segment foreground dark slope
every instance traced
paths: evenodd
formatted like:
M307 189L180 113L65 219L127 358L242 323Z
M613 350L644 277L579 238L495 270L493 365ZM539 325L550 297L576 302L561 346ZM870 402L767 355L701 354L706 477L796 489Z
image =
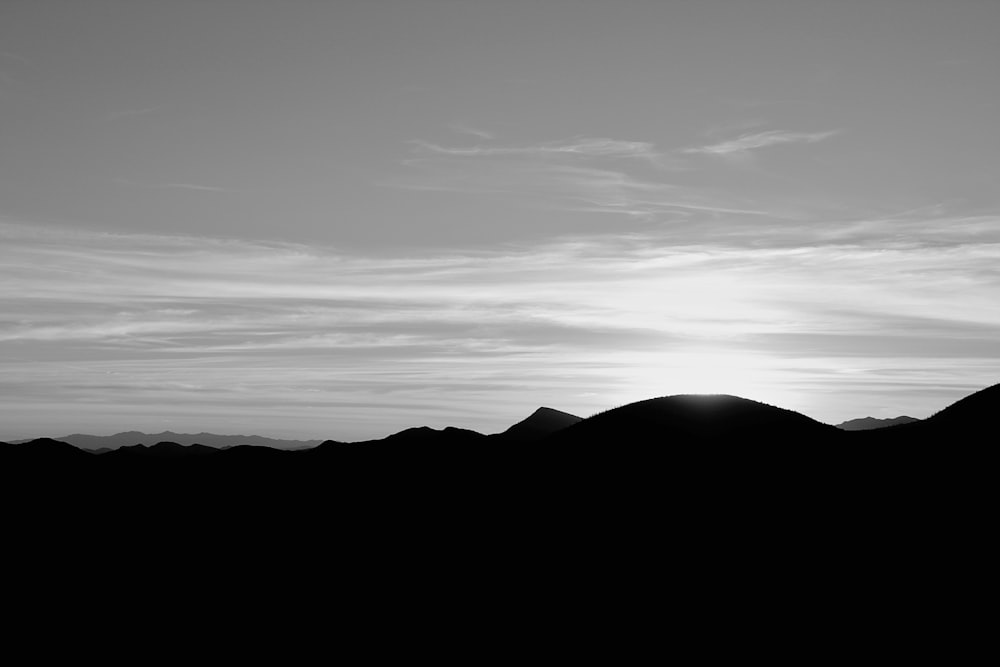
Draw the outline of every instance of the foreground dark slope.
M29 544L62 541L45 552L62 557L86 545L110 543L144 534L150 555L178 546L179 561L205 552L205 545L226 545L234 562L250 555L311 573L354 553L358 569L332 569L339 581L357 572L408 572L423 580L431 573L463 573L463 582L508 576L521 581L549 581L562 572L570 590L586 592L595 572L612 572L616 588L645 591L668 563L685 578L694 571L700 600L707 581L766 582L753 601L771 595L773 576L792 576L792 587L814 597L817 591L800 586L818 575L834 587L872 575L883 588L887 572L902 572L901 584L909 589L924 575L905 568L929 543L974 554L969 536L985 536L994 476L988 450L971 438L943 437L951 423L963 434L997 410L1000 391L990 389L895 437L840 431L793 412L734 397L667 397L625 406L582 421L537 442L515 443L461 429L413 429L369 444L328 442L304 452L245 446L215 451L167 444L97 455L52 440L0 448L0 504ZM304 567L299 554L316 554L313 567ZM873 566L882 552L893 555Z
M996 430L1000 411L1000 383L965 397L926 419L869 431L860 431L852 434L852 440L861 443L879 443L886 446L891 445L945 449L957 446L968 446L980 444L995 444L997 440Z

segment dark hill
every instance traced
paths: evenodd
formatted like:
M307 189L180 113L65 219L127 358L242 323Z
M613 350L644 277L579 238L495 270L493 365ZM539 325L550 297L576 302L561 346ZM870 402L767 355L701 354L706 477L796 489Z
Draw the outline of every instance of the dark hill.
M963 430L972 429L992 430L995 426L1000 405L1000 384L997 384L963 398L930 417L926 422L938 427L958 428Z
M600 413L554 434L547 442L567 444L611 445L683 445L707 442L748 446L799 442L806 444L838 440L844 434L834 427L820 423L799 413L750 400L728 395L676 395L645 400Z
M409 428L384 438L381 442L385 444L400 445L400 444L415 445L461 445L479 441L487 437L482 434L472 430L449 427L439 430L424 426L424 427Z
M0 448L0 486L7 492L28 488L32 493L44 489L46 493L57 492L69 483L74 483L78 480L84 483L91 478L96 462L96 457L67 443L47 438L41 438L19 444L8 444Z
M581 417L547 407L540 407L532 415L508 428L503 432L492 437L505 441L524 443L537 441L556 432L582 421Z
M16 461L44 463L71 463L93 458L89 454L67 443L49 438L40 438L19 444L9 445L3 450L7 456Z

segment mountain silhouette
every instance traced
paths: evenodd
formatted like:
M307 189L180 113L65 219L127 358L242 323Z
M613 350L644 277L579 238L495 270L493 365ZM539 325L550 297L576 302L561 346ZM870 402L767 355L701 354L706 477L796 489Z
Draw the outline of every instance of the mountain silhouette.
M901 416L893 418L884 418L882 419L870 417L858 418L845 421L836 425L837 428L850 431L869 430L888 427L918 421L916 418L905 416Z
M663 470L682 463L736 467L748 466L763 474L804 465L818 474L868 471L871 476L898 474L902 466L929 468L953 446L978 442L988 438L1000 407L1000 383L971 394L926 419L865 430L853 430L823 424L796 412L731 395L675 395L634 402L584 419L544 406L499 434L488 435L462 428L409 428L380 439L349 443L327 440L317 446L296 450L249 444L222 447L165 441L89 451L63 441L44 437L22 443L0 443L0 458L8 480L16 480L18 470L71 470L91 474L114 470L111 481L127 479L130 467L140 470L198 471L221 484L241 480L269 479L275 473L308 476L319 485L334 479L345 488L392 478L404 486L415 480L467 479L470 484L503 479L542 484L574 474L586 479L607 478L608 474L645 477L648 483ZM124 437L132 438L140 432L125 432ZM253 436L226 436L253 440Z
M844 433L834 427L823 424L799 413L743 398L727 395L675 395L644 400L616 408L590 417L552 435L546 442L598 445L628 444L633 445L684 445L705 442L752 445L794 442L805 444L837 440Z
M800 596L828 598L815 579L835 589L847 581L874 581L851 604L871 590L883 591L886 573L898 573L899 589L925 595L916 582L947 553L964 568L971 555L990 553L974 539L988 540L993 483L992 448L981 447L1000 408L999 385L962 399L927 420L866 431L845 431L788 410L733 396L667 396L625 405L554 430L538 440L518 439L574 419L542 409L511 427L513 439L456 428L413 428L359 444L329 440L300 452L253 445L215 448L169 442L130 446L96 454L50 438L0 447L0 502L27 527L22 544L34 546L40 533L60 539L47 549L60 558L92 545L126 540L131 554L157 554L179 546L178 554L190 558L226 545L236 567L250 553L286 578L300 573L302 590L312 590L319 569L339 583L344 577L421 579L436 587L439 573L451 572L472 595L484 573L502 588L529 581L533 591L551 590L550 579L559 577L565 599L587 606L593 572L609 572L607 586L643 592L665 569L692 576L697 598L716 604L745 596L748 611L773 591L775 577L786 577ZM236 569L242 588L255 581L253 569ZM136 536L145 537L145 551L136 551Z
M540 407L527 418L513 425L501 433L492 436L505 441L525 443L537 441L556 432L582 421L581 417L547 407Z
M475 431L453 427L448 427L439 430L424 426L422 427L410 428L393 434L381 440L382 443L396 445L443 445L466 444L484 439L486 436Z
M10 507L46 508L40 525L70 515L77 526L109 521L120 535L143 526L170 527L174 535L219 535L233 525L276 546L283 530L351 546L374 538L386 554L450 543L458 555L502 549L504 544L521 544L515 559L561 547L564 558L554 567L564 567L574 552L596 548L623 555L669 558L674 551L716 542L710 557L720 559L743 548L770 555L768 544L787 544L799 550L804 530L815 531L811 550L828 550L830 529L866 540L884 540L900 530L924 531L930 521L970 533L983 525L992 487L991 448L976 446L993 438L990 426L1000 407L1000 385L962 399L927 420L866 431L845 431L789 410L734 396L677 395L639 401L578 421L530 443L456 428L412 428L381 439L355 443L329 441L299 452L247 444L223 449L167 442L121 448L97 455L49 438L0 448L0 498Z

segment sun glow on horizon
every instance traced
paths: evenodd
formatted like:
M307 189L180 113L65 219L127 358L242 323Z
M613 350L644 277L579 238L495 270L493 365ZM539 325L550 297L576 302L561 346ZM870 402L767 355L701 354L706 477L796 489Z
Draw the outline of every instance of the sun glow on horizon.
M725 350L696 349L661 354L651 359L647 355L642 363L636 363L630 372L628 391L630 399L637 400L658 396L681 394L727 394L780 405L790 403L794 396L787 386L787 369L781 368L777 360L759 354Z

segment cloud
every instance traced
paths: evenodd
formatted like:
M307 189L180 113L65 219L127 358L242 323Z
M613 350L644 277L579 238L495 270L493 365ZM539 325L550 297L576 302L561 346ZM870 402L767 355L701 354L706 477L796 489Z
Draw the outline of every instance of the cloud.
M154 189L173 189L223 193L233 193L239 191L233 189L201 184L177 182L157 183L144 183L118 178L112 180L118 184L132 187Z
M451 124L450 128L457 133L469 135L485 140L491 140L495 139L495 135L482 129L459 123Z
M741 155L760 148L789 143L815 143L834 136L841 131L835 130L812 133L773 130L751 134L745 134L736 139L697 148L689 148L681 151L688 154L701 154L725 156Z
M750 200L722 191L661 181L663 170L679 168L658 151L653 143L602 138L578 138L570 141L546 142L529 146L501 146L487 145L448 147L420 140L410 141L417 155L401 162L408 172L394 180L383 181L382 185L415 191L469 193L504 195L506 202L546 210L624 215L643 220L671 219L692 214L768 215L768 211Z
M652 143L635 141L626 141L603 138L578 138L568 141L548 142L527 146L493 146L447 147L421 140L414 140L409 142L422 151L435 154L460 157L515 156L533 156L538 157L555 155L572 156L655 159L660 155Z

